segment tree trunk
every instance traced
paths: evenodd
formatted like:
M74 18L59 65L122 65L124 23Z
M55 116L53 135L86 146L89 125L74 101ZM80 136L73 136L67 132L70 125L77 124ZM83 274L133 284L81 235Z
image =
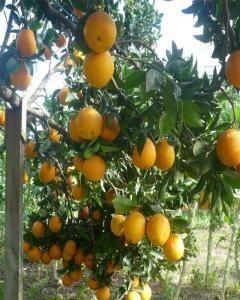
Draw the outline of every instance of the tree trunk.
M238 257L239 249L238 245L239 247L237 240L235 243L235 261L236 269L239 283L240 281L240 269Z
M187 261L188 260L184 260L182 266L181 272L179 280L175 293L173 297L173 300L178 300L179 298L180 293L182 288L182 285L185 273L186 273Z
M213 241L213 237L212 220L212 216L210 216L209 231L208 242L208 246L207 257L206 264L205 281L205 286L209 285L208 284L210 268L210 264L212 255Z

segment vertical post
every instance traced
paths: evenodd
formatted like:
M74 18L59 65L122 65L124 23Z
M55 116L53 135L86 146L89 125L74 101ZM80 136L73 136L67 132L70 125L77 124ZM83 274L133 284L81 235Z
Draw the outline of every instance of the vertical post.
M22 208L23 204L22 193L23 156L23 139L25 139L26 129L26 104L22 100L20 106L16 108L6 108L6 193L5 216L5 230L6 228L5 244L5 300L22 300L23 296L22 260L22 243L23 231Z

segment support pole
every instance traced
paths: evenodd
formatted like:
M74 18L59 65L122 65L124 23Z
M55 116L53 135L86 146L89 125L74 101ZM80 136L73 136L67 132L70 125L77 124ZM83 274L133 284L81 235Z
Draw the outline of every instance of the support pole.
M6 230L5 237L5 300L23 300L22 251L23 225L23 215L22 211L23 203L22 183L23 165L23 140L25 140L26 128L26 104L22 101L19 107L11 108L6 106L6 193L5 216L5 226Z

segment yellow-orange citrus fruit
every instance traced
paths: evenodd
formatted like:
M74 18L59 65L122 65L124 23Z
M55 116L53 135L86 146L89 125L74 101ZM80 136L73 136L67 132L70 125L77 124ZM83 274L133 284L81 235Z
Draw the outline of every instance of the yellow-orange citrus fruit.
M0 110L0 126L4 127L5 125L5 111L4 110Z
M82 18L84 15L84 14L80 9L76 8L74 8L73 11L76 17L77 15L78 18Z
M211 196L210 198L210 195L205 203L202 203L202 201L204 197L204 191L201 191L200 194L200 198L199 209L206 209L206 210L210 209Z
M24 63L20 63L19 68L14 72L10 74L10 79L11 83L14 87L16 89L21 91L25 91L31 83L32 81L32 77L25 66Z
M111 224L110 224L111 226L111 230L114 235L118 236L122 236L124 233L124 224L126 217L122 215L116 215L112 217Z
M216 147L216 151L219 159L224 165L230 167L234 167L240 164L240 131L239 131L235 129L227 129L227 130L223 132L220 136L217 141Z
M111 16L105 12L101 11L96 11L98 12L95 12L89 16L84 27L84 37L85 41L89 47L91 49L95 52L97 53L101 53L111 48L115 42L117 32L115 23Z
M60 142L61 136L56 129L50 128L49 131L49 140L53 142L58 143Z
M88 281L87 282L88 287L93 290L95 290L99 288L100 286L98 281L93 277L89 277Z
M45 233L45 224L40 221L37 221L33 223L32 228L32 234L35 236L33 237L39 238L43 238Z
M98 111L91 107L85 107L79 111L78 115L76 119L77 129L80 137L86 140L93 140L100 136L101 133L103 128L103 121L102 117L99 113Z
M85 56L82 52L76 49L73 49L73 55L74 61L77 66L79 66L82 60L83 61L85 57ZM77 92L77 96L80 92L82 95L81 90L78 94ZM80 96L79 98L81 98Z
M179 235L175 234L171 234L169 237L169 238L165 244L163 246L163 252L167 259L167 260L172 262L180 260L183 257L184 253L184 243L182 239Z
M49 250L49 253L52 259L59 260L62 258L62 254L61 247L59 245L55 244L51 246Z
M70 276L73 282L78 282L82 279L83 275L83 271L80 269L78 269L70 272Z
M152 291L150 286L146 283L145 282L142 286L143 290L140 292L141 300L150 300L152 296Z
M110 294L110 290L106 285L105 287L101 287L97 289L96 294L97 299L100 300L110 300L111 292Z
M65 46L67 42L65 36L62 34L60 34L56 42L56 46L60 48Z
M86 159L83 164L83 168L82 172L85 177L90 181L96 181L100 180L104 177L106 169L105 161L99 156L98 155L94 155L89 158Z
M23 242L23 251L24 253L28 253L31 247L30 248L30 244L24 241Z
M92 87L97 88L101 88L107 85L112 78L114 73L114 62L113 58L110 53L108 51L98 54L94 52L91 52L87 54L84 60L83 65L83 71L87 81Z
M19 53L24 57L30 57L36 54L37 50L37 45L35 36L34 32L30 29L22 29L19 33L16 40L16 46Z
M49 265L51 263L52 259L48 251L44 251L42 254L41 258L41 262L45 265Z
M47 162L46 162L42 164L39 171L39 179L44 183L48 183L54 180L56 175L56 170L54 166Z
M63 268L66 268L64 269L68 268L69 264L69 261L67 261L63 259L62 260L62 264Z
M95 221L100 221L100 220L102 216L100 211L98 210L94 210L92 213L92 219L97 220Z
M73 186L72 189L72 195L74 199L79 201L80 200L84 197L85 193L85 189L84 187L77 184L78 185Z
M103 128L101 134L101 138L107 141L113 141L118 137L120 130L119 124L117 119L115 116L108 124L108 117L104 116L103 119Z
M108 190L105 196L106 202L106 203L110 205L110 203L111 205L113 200L116 196L116 193L114 189L112 189L112 188Z
M60 217L56 215L57 216L52 216L49 221L49 227L50 231L54 233L58 233L61 230L62 226L62 222Z
M141 153L139 153L137 146L137 145L134 146L133 151L133 157L132 155L133 164L137 167L143 169L148 169L153 166L156 158L156 151L154 143L148 138L147 138Z
M170 235L170 224L167 218L163 215L159 213L157 213L151 217L147 223L146 230L146 234L149 240L156 246L161 246L165 244L168 239Z
M36 158L37 156L37 152L35 150L36 146L36 142L30 141L26 144L25 145L25 150L24 148L25 154L25 156L30 159Z
M87 254L84 258L84 263L87 269L88 268L90 270L92 270L94 268L95 262L95 255L94 255L91 253Z
M90 207L86 206L82 208L79 213L79 217L81 218L85 218L89 216L89 208Z
M64 274L62 278L62 284L67 287L70 287L72 285L73 281L69 274L69 273L65 274Z
M145 218L140 212L134 211L127 216L125 221L124 224L124 234L127 241L133 244L136 244L142 240L144 240L143 239L145 235L145 230L146 222Z
M69 133L71 140L78 143L84 140L80 137L78 130L77 123L76 124L76 119L71 119L69 123L69 128L68 126Z
M108 261L106 268L106 273L110 274L114 272L115 272L115 266L113 262L112 261Z
M130 291L125 297L124 299L127 300L141 300L141 298L140 294L136 291Z
M28 251L28 259L31 263L35 263L40 261L41 257L42 254L40 249L38 247L34 247Z
M175 151L173 146L169 145L168 141L166 139L162 141L157 143L156 148L156 155L155 166L160 169L164 171L166 171L170 169L173 165L175 160Z
M65 243L64 248L64 252L69 255L73 257L76 253L77 251L77 247L76 242L72 240L69 240Z
M45 46L44 52L44 56L46 60L50 60L52 56L52 52L50 48L46 47Z
M64 251L63 250L62 255L64 261L68 261L68 262L72 260L74 256L75 255L71 255L67 253Z
M74 166L77 171L82 172L83 167L84 159L78 156L74 156Z
M25 171L24 169L22 178L23 184L27 184L29 182L29 178L28 174L26 170Z
M82 264L84 260L85 254L83 249L79 248L76 253L74 257L74 261L76 265L80 265Z
M139 286L139 277L135 275L134 276L132 282L132 287L134 288L138 288Z
M225 68L225 75L228 82L232 85L237 88L240 88L240 50L236 50L230 55L226 63Z
M58 95L58 99L60 103L60 104L65 105L69 104L68 103L66 100L69 93L69 88L67 87L65 87L61 89Z

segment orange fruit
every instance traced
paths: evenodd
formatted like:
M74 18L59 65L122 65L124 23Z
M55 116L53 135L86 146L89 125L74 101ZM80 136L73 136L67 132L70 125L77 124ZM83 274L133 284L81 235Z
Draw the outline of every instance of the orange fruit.
M64 251L63 250L62 255L64 261L68 261L68 262L72 260L74 255L71 255L67 253Z
M133 151L132 160L134 165L139 168L142 169L148 169L153 166L156 158L156 151L154 143L148 138L147 138L142 150L140 154L137 147L137 145L134 146Z
M50 48L46 47L45 47L44 51L44 55L46 60L50 60L52 56L52 52Z
M37 221L33 223L32 228L32 234L35 236L33 237L39 238L43 238L45 233L45 224L40 221Z
M74 8L73 11L75 16L79 17L77 18L81 18L85 15L84 14L80 9L76 8Z
M110 223L112 233L117 236L121 236L124 235L124 224L126 217L122 215L116 215L112 217L111 224Z
M234 167L240 164L240 131L239 131L235 129L226 129L220 136L217 141L216 148L217 155L219 159L225 166L230 167Z
M49 253L52 259L56 260L60 260L62 258L62 254L61 247L59 245L55 244L51 246L49 250Z
M113 141L118 137L120 130L119 124L117 118L115 117L109 122L108 123L108 118L109 117L105 116L103 118L103 129L101 134L101 138L107 141Z
M163 215L159 213L157 213L151 217L147 223L146 229L146 233L148 238L152 243L153 245L157 246L161 246L165 244L169 237L170 233L170 224L167 218Z
M140 294L136 291L130 291L125 297L124 299L127 300L141 300L141 298Z
M56 174L56 170L54 166L47 162L46 162L42 164L39 171L39 179L44 183L49 183L55 179Z
M114 272L115 270L114 265L112 261L108 261L106 268L106 273L110 274Z
M84 29L84 37L85 41L89 47L91 49L95 52L97 53L101 53L111 48L115 42L117 33L116 26L114 21L110 15L105 12L101 11L97 11L97 12L92 13L88 18L85 24Z
M62 34L60 34L57 39L56 44L57 47L61 48L65 46L67 42L65 36Z
M58 95L58 99L61 105L68 105L68 102L66 100L69 93L69 89L66 85L66 87L62 88L59 93Z
M42 253L41 260L44 265L49 265L51 263L52 259L48 251L45 251Z
M76 186L75 184L72 188L72 196L74 199L79 201L80 200L84 197L85 193L85 189L84 187L77 184Z
M41 255L42 255L41 251L38 247L34 247L28 251L28 259L31 263L35 263L40 261L41 259Z
M80 172L82 172L83 164L84 163L84 159L78 156L74 156L74 165L76 170Z
M107 192L105 196L106 202L107 204L111 205L114 198L116 197L116 193L114 189L110 188Z
M37 45L35 36L34 32L30 29L22 29L18 34L16 41L16 46L19 53L24 57L30 57L36 54L37 50Z
M156 155L155 166L160 169L164 171L166 171L170 169L173 165L175 160L175 154L174 147L170 145L169 144L167 140L166 139L162 141L157 143L156 148Z
M90 270L92 270L94 268L95 262L95 255L94 255L90 253L86 255L84 259L84 263L87 269L88 268Z
M83 168L82 172L85 177L90 181L95 181L93 182L100 180L104 177L106 169L105 161L99 156L98 155L94 155L89 158L86 159L83 164Z
M35 150L36 146L36 142L30 141L26 144L25 145L25 150L24 148L25 154L25 156L30 159L36 158L37 156L37 152Z
M92 219L97 220L95 221L100 221L101 219L101 212L97 209L98 210L94 210L92 213Z
M23 242L23 251L24 253L28 253L31 247L30 248L30 244L24 241Z
M5 125L5 111L4 110L0 110L0 126L4 127Z
M80 269L78 269L70 272L70 276L73 282L78 282L82 279L83 275L83 271Z
M68 255L73 257L76 253L77 251L77 247L76 242L72 240L69 240L65 243L64 248L64 252Z
M226 63L225 68L225 76L228 82L232 85L237 88L240 88L240 50L236 50L231 54L230 55Z
M111 292L110 294L110 290L106 285L105 287L101 287L97 289L96 294L97 299L100 300L110 300Z
M136 244L142 240L144 240L143 239L145 235L145 230L146 222L145 218L140 212L134 211L127 216L125 221L124 224L124 234L127 241L133 244Z
M61 230L62 226L62 222L60 217L56 215L57 216L52 216L49 221L49 227L50 231L54 233L58 233Z
M91 107L85 107L79 111L78 115L76 119L76 124L79 136L84 139L87 140L93 140L100 136L101 133L103 128L103 121L102 117L99 113L98 111Z
M62 260L62 264L63 268L66 268L64 269L68 268L69 264L69 261L67 261L63 259Z
M84 207L80 210L80 212L79 217L81 218L85 218L89 216L89 210L88 206Z
M21 91L25 91L31 83L32 81L32 77L31 75L26 68L24 63L20 63L19 68L14 72L10 74L10 79L11 83L14 87L16 89Z
M72 141L80 143L79 142L83 141L83 140L79 135L76 119L71 119L69 123L69 127L68 127L70 138Z
M93 290L95 290L99 288L100 286L99 282L93 277L89 277L88 281L87 282L88 287Z
M92 87L97 88L102 88L107 85L112 78L114 73L114 62L113 58L110 53L107 51L102 53L98 54L94 52L91 52L87 54L84 60L83 65L83 72L85 76L87 81Z
M163 252L167 259L167 260L172 262L180 260L183 257L184 253L184 243L181 237L178 235L174 233L170 235L167 241L163 246Z
M55 143L59 143L61 138L61 136L56 129L50 128L49 131L49 140Z
M85 254L83 249L79 248L76 253L74 257L74 261L76 265L80 265L82 264L84 260L84 256Z
M150 300L152 296L152 291L150 286L146 283L145 282L142 286L143 290L140 292L141 300Z
M138 288L139 286L139 277L134 275L132 282L132 287L134 288Z
M25 171L24 169L22 178L23 184L27 184L29 182L29 178L28 174L26 170Z
M76 49L73 49L73 55L74 61L77 66L79 66L82 60L83 61L85 57L85 56L82 52ZM80 92L81 94L81 90L78 94L77 92L77 96ZM79 98L81 98L80 96Z
M70 273L67 273L63 275L62 280L62 284L67 287L70 287L72 285L73 281L69 274Z

